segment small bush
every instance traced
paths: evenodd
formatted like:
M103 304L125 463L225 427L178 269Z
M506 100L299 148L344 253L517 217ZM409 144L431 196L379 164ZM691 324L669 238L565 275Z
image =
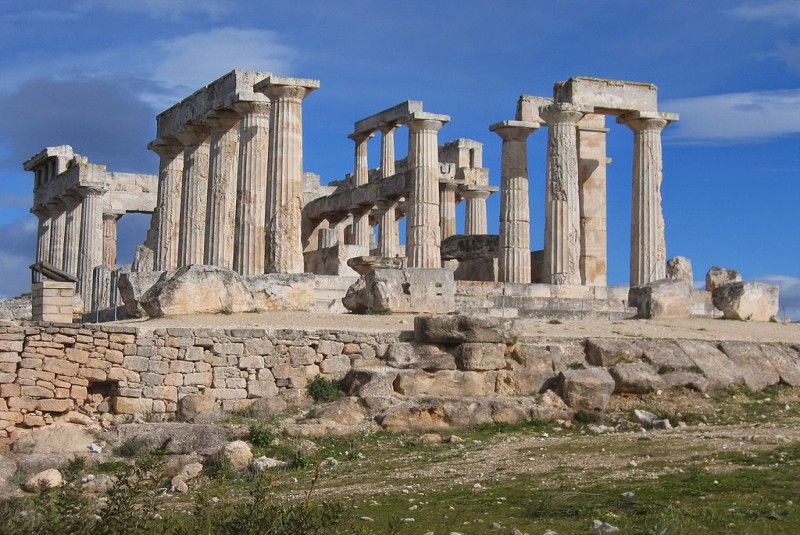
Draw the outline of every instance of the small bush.
M257 447L264 448L271 446L275 438L274 432L262 425L251 425L249 431L249 439L252 444Z
M135 457L147 451L148 447L148 442L143 439L128 439L115 449L116 454L123 457Z
M599 411L580 409L575 414L573 417L574 421L579 423L586 424L597 424L603 422L603 415Z
M308 394L317 402L331 402L340 399L344 394L342 390L340 382L322 377L323 376L316 376L308 385Z

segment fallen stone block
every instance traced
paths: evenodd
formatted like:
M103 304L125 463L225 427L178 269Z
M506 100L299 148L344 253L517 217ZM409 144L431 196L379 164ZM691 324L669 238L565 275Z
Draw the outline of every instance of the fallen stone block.
M712 266L707 273L705 279L705 290L710 292L726 284L734 282L738 282L742 280L741 275L738 271L717 266Z
M723 353L711 342L688 340L679 340L678 345L693 361L698 369L693 371L702 373L708 381L709 388L713 390L724 389L744 384L745 380L741 369Z
M750 342L726 341L720 344L719 348L743 373L746 386L752 391L757 392L769 386L777 384L780 380L780 375L772 363L763 352L759 344Z
M612 367L609 371L615 383L614 393L623 393L644 394L652 392L663 388L664 384L662 377L654 370L652 366L642 361L636 362L623 362Z
M559 375L560 389L560 396L568 406L574 409L604 410L615 388L615 382L613 378L606 370L599 368L577 370L566 370Z
M374 269L362 276L348 291L342 302L345 307L352 312L370 314L393 313L449 313L455 310L455 284L452 271L445 269L407 269Z
M165 272L161 271L147 271L145 272L125 272L121 273L117 284L120 296L124 304L126 312L130 318L139 318L147 315L140 303L142 297L153 285L157 283Z
M635 343L627 340L602 338L596 339L588 339L585 346L586 361L595 366L609 367L622 362L629 362L637 360L641 358L644 350Z
M640 286L632 287L629 292L629 305L637 307L637 317L644 319L662 319L687 318L691 316L692 304L691 287L686 281L678 280L663 279Z
M475 342L514 344L520 334L513 320L489 316L451 315L416 316L414 324L415 340L421 342L452 344Z
M172 272L165 272L156 284L146 291L139 301L143 310L151 317L160 317L176 315L229 312L244 312L253 309L252 296L245 286L241 277L234 271L213 266L199 265L189 265Z
M687 258L682 256L678 256L668 260L666 264L666 278L674 280L682 280L688 283L692 288L694 285L692 262Z
M712 293L712 301L715 307L723 312L723 317L727 319L744 320L763 322L777 319L779 300L779 290L778 286L755 282L734 282L726 284L714 289Z

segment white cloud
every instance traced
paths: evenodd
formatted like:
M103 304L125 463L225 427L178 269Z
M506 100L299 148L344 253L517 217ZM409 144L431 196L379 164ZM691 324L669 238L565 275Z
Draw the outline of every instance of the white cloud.
M749 20L764 21L782 25L796 24L800 23L800 3L796 0L780 0L780 1L753 3L736 7L730 11L733 16L745 20Z
M235 4L228 0L97 0L80 0L75 5L76 10L82 12L89 12L103 10L134 14L142 14L157 19L177 20L185 16L193 16L201 14L215 19L221 17L235 9Z
M672 128L671 139L678 140L724 142L748 141L800 133L800 89L734 93L671 100L665 102L660 107L665 110L679 112L682 119Z

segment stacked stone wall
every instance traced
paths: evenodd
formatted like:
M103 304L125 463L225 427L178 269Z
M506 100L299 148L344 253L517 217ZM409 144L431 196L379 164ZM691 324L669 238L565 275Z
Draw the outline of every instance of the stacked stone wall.
M344 331L304 331L283 329L235 328L224 329L176 328L148 330L108 325L43 324L26 327L12 325L0 326L0 437L9 436L17 429L48 425L56 416L78 411L89 413L150 414L156 417L177 415L179 398L191 394L202 394L213 397L224 412L243 410L260 397L279 397L289 403L305 398L307 383L317 375L341 379L351 368L373 365L399 337L398 333L355 333Z

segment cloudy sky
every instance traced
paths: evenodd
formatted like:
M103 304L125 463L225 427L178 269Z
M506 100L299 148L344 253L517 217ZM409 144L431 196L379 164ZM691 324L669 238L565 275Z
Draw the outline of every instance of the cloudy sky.
M81 154L116 171L157 172L157 158L145 148L154 135L156 113L235 67L320 79L323 86L304 102L305 169L320 174L324 183L352 170L353 144L346 137L356 120L407 99L424 100L426 110L453 117L439 134L442 141L465 136L483 142L492 183L499 184L499 138L487 130L489 123L512 118L519 94L551 95L553 83L576 75L651 82L659 86L660 110L681 113L681 120L664 131L664 205L669 256L689 256L699 281L712 264L739 269L746 279L768 280L783 286L782 306L797 319L800 313L800 0L674 0L666 3L643 0L477 1L443 2L168 0L0 0L0 236L0 296L14 296L27 289L35 242L35 220L29 213L33 178L21 170L21 162L48 145L70 144ZM627 284L630 231L631 132L609 121L609 274L611 284ZM533 248L543 246L544 129L530 137L530 163ZM120 261L129 261L135 243L144 239L145 217L129 216L120 221ZM490 231L496 231L498 199L490 199ZM378 143L371 145L370 164L378 166Z

